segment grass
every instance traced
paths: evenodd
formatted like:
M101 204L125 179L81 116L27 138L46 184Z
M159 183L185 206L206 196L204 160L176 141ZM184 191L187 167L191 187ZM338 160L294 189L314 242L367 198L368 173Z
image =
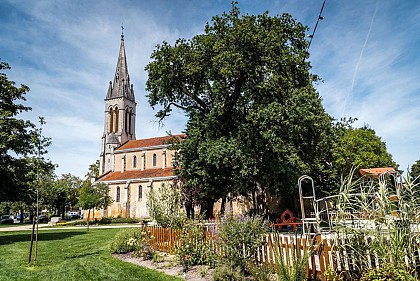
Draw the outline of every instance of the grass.
M54 229L39 232L38 253L37 263L28 264L30 241L30 231L8 232L0 232L0 280L105 280L148 280L152 281L181 280L175 277L167 275L113 258L110 253L109 244L112 239L119 229L92 229L87 233L85 229L75 230Z

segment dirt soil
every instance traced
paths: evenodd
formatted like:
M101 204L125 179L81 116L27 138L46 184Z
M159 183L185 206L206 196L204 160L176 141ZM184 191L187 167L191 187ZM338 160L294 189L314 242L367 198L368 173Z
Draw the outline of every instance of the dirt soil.
M174 256L169 255L165 254L161 254L162 260L163 261L155 263L150 260L145 260L141 257L135 257L131 252L126 254L113 254L113 257L117 258L121 260L145 267L162 272L168 275L176 276L184 280L195 281L210 281L214 269L209 268L208 266L197 266L191 267L185 274L181 265L176 261Z

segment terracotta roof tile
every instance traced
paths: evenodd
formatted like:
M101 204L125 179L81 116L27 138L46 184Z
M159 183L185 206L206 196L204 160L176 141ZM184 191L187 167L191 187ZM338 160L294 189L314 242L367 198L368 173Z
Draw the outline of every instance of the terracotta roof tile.
M375 168L363 169L359 169L360 174L363 176L368 175L373 177L377 177L382 174L384 174L388 172L391 173L395 173L395 169L392 167L388 167L384 168Z
M137 179L148 178L163 177L174 176L174 172L172 167L168 167L170 168L161 169L163 168L147 169L142 171L140 170L130 170L123 172L118 171L112 172L107 173L98 179L98 181L111 181L122 180Z
M156 146L167 144L168 144L173 137L177 138L181 141L186 135L184 134L177 134L177 135L158 137L151 138L145 139L131 140L127 142L117 149L118 150L130 149L147 147Z

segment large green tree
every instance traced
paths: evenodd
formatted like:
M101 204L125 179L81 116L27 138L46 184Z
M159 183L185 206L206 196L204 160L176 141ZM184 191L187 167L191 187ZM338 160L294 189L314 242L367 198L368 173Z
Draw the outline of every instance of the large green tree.
M19 114L31 110L31 108L22 104L26 100L24 96L28 93L29 88L22 84L18 88L14 82L9 80L7 76L3 71L11 69L6 62L0 62L0 171L0 202L20 202L16 205L23 206L27 206L30 210L36 201L36 191L39 186L40 180L44 174L51 175L54 170L54 165L43 157L50 143L50 139L43 136L41 131L44 120L40 118L40 127L36 128L35 124L27 120L19 119Z
M145 67L149 75L147 86L149 102L153 106L161 106L156 116L162 120L169 115L174 107L183 110L188 118L185 141L179 144L178 171L186 188L195 189L199 201L210 216L213 204L219 198L266 191L276 194L289 195L296 183L298 176L304 173L322 174L329 156L328 144L331 127L331 118L326 114L319 97L312 84L319 78L311 74L305 37L306 28L287 14L271 17L267 12L261 15L242 15L234 3L231 11L215 17L205 27L204 33L196 36L189 40L178 39L173 46L165 42L158 46L151 56L152 62Z
M23 84L16 88L15 82L9 80L7 76L3 71L11 69L6 62L0 62L0 155L0 201L19 201L18 196L23 194L25 189L27 170L27 161L23 156L30 154L34 151L34 144L33 140L35 131L35 125L29 121L18 118L19 113L31 110L32 109L18 102L25 101L25 94L29 91L28 87Z
M341 175L345 176L349 174L352 168L364 168L387 167L391 167L398 168L398 165L393 161L392 156L387 150L386 145L376 133L375 131L367 126L364 126L360 128L355 128L351 125L355 119L337 121L334 130L334 134L335 138L332 149L333 151L333 159L332 166L337 174L336 178L340 178Z
M420 160L417 160L411 167L410 171L410 175L413 180L418 180L418 179L420 176Z

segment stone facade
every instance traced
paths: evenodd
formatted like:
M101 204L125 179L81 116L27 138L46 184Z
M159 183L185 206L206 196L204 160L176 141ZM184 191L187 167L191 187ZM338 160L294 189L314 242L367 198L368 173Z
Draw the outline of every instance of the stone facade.
M103 183L109 186L110 195L114 202L107 210L98 210L94 212L93 218L110 217L122 217L143 218L150 216L146 205L148 193L153 189L157 189L163 184L169 184L175 177L172 166L173 152L168 144L172 137L181 139L184 135L167 136L136 140L135 133L136 104L133 86L130 82L123 35L121 35L121 42L114 80L110 82L105 101L105 112L104 132L102 138L100 161L100 175L95 183Z

